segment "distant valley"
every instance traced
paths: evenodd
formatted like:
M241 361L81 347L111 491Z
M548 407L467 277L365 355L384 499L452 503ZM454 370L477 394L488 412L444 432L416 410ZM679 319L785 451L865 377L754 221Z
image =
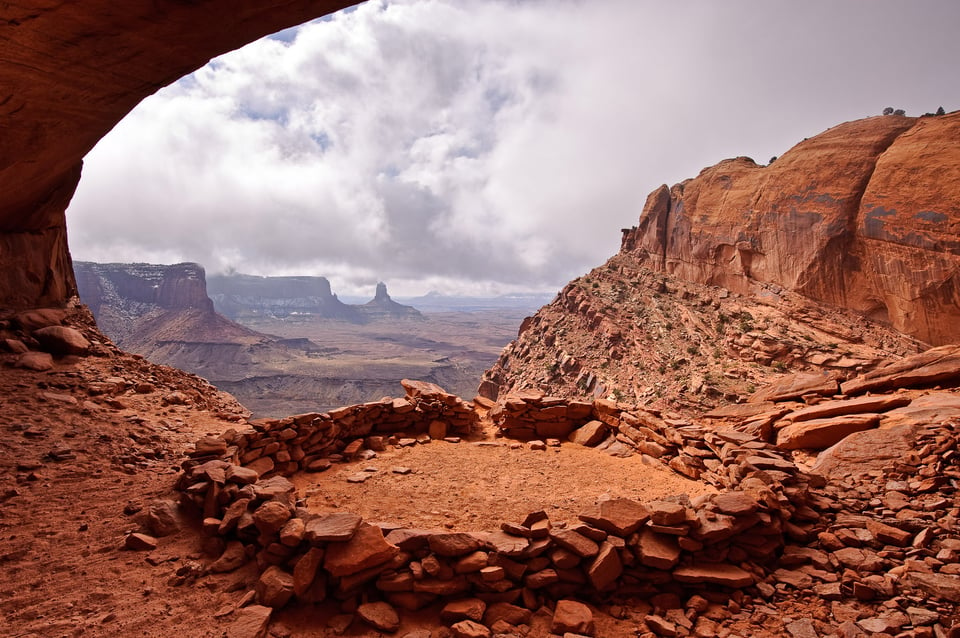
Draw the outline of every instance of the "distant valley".
M378 285L373 299L364 303L346 303L338 298L324 277L259 277L236 274L207 277L199 264L153 265L74 262L81 299L92 309L102 330L124 348L155 361L194 372L233 394L257 416L275 416L319 410L369 401L396 394L402 377L432 381L461 396L474 395L483 372L494 364L524 318L551 299L545 295L524 295L484 299L431 294L414 300L421 309L393 300L384 284Z

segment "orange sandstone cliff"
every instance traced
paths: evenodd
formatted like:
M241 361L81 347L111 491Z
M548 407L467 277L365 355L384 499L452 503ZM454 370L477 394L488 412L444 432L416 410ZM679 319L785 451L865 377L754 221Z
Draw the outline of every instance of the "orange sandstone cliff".
M14 309L63 304L75 290L66 238L64 212L79 181L83 156L115 125L147 95L206 64L210 59L266 35L355 4L348 0L213 0L198 2L159 0L151 2L16 0L0 5L0 147L0 308Z
M691 282L720 286L739 293L755 292L757 283L774 284L817 301L853 310L935 346L960 339L960 111L945 116L916 118L881 116L845 123L800 143L770 165L762 168L746 157L726 160L673 187L661 187L649 196L637 227L624 232L622 252L635 254L648 267Z

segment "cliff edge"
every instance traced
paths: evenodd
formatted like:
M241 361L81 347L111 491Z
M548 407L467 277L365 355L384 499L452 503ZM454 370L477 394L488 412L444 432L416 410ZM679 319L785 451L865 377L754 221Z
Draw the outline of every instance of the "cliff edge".
M960 341L960 145L960 111L943 116L925 117L879 116L842 124L801 142L768 166L759 166L747 157L726 160L671 188L664 185L649 195L637 226L624 231L622 253L634 254L642 265L689 282L720 286L745 295L758 291L758 284L773 284L832 306L851 309L933 346Z

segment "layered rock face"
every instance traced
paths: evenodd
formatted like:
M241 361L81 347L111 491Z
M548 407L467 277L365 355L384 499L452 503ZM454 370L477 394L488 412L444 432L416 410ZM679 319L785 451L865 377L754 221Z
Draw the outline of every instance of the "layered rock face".
M0 87L0 117L4 121L0 150L0 307L12 309L62 304L76 290L66 240L64 212L80 178L82 157L121 119L147 95L204 65L213 57L271 33L344 8L355 2L339 0L213 0L201 3L168 1L137 3L92 0L80 3L29 0L3 5L0 44Z
M756 293L760 284L773 284L834 306L852 309L933 345L960 340L960 146L960 112L943 116L916 118L882 116L846 123L803 141L770 165L762 168L746 157L726 160L673 187L661 187L649 196L637 227L624 231L622 252L636 255L643 265L691 282L720 286L742 294Z
M217 311L233 319L241 319L245 317L270 316L283 317L293 314L306 314L350 321L359 321L360 317L355 308L340 301L332 291L329 281L323 277L301 276L279 277L266 277L238 274L211 276L209 280L209 292Z

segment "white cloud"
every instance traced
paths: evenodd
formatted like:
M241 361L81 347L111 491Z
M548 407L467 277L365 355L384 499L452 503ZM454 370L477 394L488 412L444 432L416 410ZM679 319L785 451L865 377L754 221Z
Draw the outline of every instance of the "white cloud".
M678 181L725 157L748 154L761 161L838 122L877 113L888 104L917 112L960 106L960 89L951 79L960 48L951 32L960 11L953 2L874 2L866 12L861 3L756 1L670 3L618 0L584 2L413 0L405 2L372 2L232 52L145 101L89 154L82 183L68 215L74 257L107 261L200 261L212 272L232 267L244 272L325 274L344 292L379 279L400 283L397 292L423 292L430 287L469 289L556 288L617 251L620 228L635 223L646 194L660 183Z

